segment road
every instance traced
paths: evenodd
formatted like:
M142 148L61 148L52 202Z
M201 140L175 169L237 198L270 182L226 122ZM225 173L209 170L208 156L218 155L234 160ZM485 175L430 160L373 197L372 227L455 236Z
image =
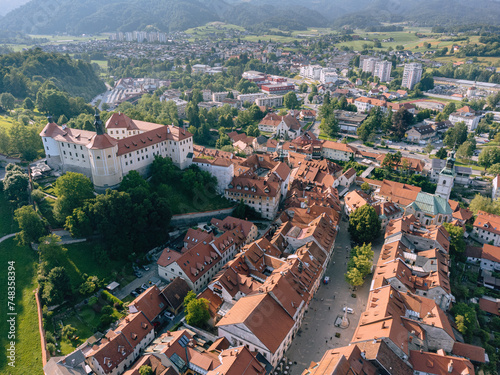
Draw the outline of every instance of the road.
M346 271L349 250L345 247L351 248L347 221L341 221L339 233L336 240L334 254L325 274L331 278L328 285L321 284L305 316L302 326L286 354L288 361L294 362L290 370L290 375L300 375L304 369L308 367L311 361L319 361L326 350L347 345L350 343L361 314L366 308L371 278L366 280L365 284L355 291L356 299L351 296L352 291L345 280L344 275ZM347 314L350 324L348 328L342 329L334 325L335 320L341 313L344 306L354 308L354 314ZM373 244L374 258L374 264L376 264L384 239L380 239L377 243ZM334 337L337 332L341 334L340 338Z

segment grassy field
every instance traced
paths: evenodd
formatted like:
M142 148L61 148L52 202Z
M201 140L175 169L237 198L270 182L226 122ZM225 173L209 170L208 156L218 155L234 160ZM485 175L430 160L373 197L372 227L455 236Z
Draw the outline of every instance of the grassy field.
M228 208L234 206L234 203L218 195L208 197L203 194L196 195L193 199L182 191L178 190L173 190L169 200L171 203L171 210L173 215L194 212L201 212L214 210Z
M0 354L0 373L15 375L36 375L43 374L42 367L41 350L37 316L37 310L34 293L36 286L36 276L37 254L28 247L19 247L13 238L0 243L0 263L3 268L0 274L0 285L4 288L0 293L0 303L2 307L3 315L0 321L0 346L6 349L9 341L7 337L8 328L6 312L7 302L7 267L9 261L15 261L15 282L16 287L15 312L17 312L16 321L16 354L15 367L9 367L5 349Z
M11 127L13 123L13 119L11 117L5 116L0 116L0 128L7 130Z
M106 60L91 60L91 63L95 63L98 64L101 69L106 70L108 69L108 61Z

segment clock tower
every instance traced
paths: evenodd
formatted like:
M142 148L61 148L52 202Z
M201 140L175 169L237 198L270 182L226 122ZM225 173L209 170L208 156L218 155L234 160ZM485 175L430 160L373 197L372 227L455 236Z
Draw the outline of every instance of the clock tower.
M455 163L454 153L453 151L447 159L445 167L440 173L436 190L436 195L440 196L448 201L450 196L452 189L454 185L454 180L456 175L454 163Z

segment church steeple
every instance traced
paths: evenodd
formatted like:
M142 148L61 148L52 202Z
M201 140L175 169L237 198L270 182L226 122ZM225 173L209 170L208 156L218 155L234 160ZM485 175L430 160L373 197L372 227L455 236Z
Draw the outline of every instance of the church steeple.
M94 126L97 134L98 135L103 135L104 133L103 124L99 114L96 107Z

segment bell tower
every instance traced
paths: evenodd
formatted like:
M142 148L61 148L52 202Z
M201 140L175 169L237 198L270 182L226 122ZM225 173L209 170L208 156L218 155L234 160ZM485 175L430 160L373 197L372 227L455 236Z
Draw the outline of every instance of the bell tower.
M445 167L439 174L438 182L436 190L436 195L440 196L448 201L452 190L454 184L454 180L456 175L454 163L455 163L454 153L453 151L447 159Z

